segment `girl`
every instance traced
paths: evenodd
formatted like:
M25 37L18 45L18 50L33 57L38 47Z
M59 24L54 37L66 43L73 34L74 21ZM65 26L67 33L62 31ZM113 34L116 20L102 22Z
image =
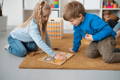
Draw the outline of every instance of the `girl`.
M110 11L107 10L103 12L103 18L113 29L116 25L117 24L118 24L119 17L115 15L115 14Z
M21 25L19 26L10 33L8 39L9 47L7 49L11 54L21 57L25 56L28 52L32 51L37 50L37 46L38 47L44 51L46 53L52 57L59 58L60 53L56 54L50 47L51 47L50 44L47 34L46 30L47 24L48 19L51 11L51 9L47 2L46 1L42 1L41 3L38 2L34 10L33 9L33 13L31 17ZM61 57L64 59L64 56Z

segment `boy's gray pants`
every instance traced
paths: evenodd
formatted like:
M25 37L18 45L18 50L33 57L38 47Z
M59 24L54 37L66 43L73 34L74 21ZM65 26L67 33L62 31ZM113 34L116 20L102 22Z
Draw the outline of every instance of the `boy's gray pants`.
M102 56L102 59L105 61L103 62L110 63L115 63L120 62L120 52L114 52L115 46L116 46L116 42L114 38L112 37L107 37L106 39L96 42L98 41L95 41L91 42L86 51L86 55L91 58L98 58L96 57Z

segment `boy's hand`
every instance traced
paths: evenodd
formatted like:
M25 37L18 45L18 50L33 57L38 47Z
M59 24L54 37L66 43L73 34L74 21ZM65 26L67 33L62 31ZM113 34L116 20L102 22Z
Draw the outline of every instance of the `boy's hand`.
M93 41L92 35L90 34L86 34L85 37L85 39L92 41Z
M71 47L70 49L69 47L69 52L73 52L72 53L74 52Z

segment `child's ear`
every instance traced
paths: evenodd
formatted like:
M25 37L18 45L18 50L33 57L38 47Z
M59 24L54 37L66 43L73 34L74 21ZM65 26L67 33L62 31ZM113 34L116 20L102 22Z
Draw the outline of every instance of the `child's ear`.
M79 16L82 17L83 17L83 14L80 13Z

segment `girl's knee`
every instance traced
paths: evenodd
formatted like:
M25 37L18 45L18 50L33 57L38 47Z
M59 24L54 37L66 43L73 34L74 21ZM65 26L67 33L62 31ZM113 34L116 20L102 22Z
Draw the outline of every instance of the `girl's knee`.
M34 42L27 44L27 47L28 51L33 51L37 50L38 47L37 46Z
M27 52L26 50L20 50L22 51L18 51L18 55L19 57L23 57L26 56Z
M20 49L22 50L18 49L20 50L14 50L10 52L12 54L19 57L23 57L26 56L27 52L25 49Z

